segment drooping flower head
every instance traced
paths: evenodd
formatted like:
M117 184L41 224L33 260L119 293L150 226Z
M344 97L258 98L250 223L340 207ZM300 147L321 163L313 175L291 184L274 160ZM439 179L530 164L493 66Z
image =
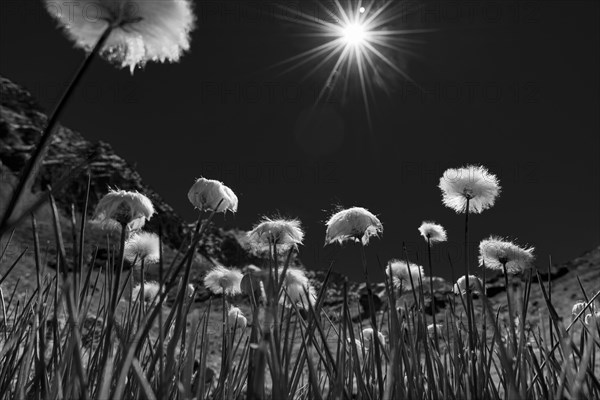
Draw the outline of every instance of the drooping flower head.
M290 249L302 244L304 236L300 221L295 219L272 219L265 217L248 233L248 237L254 249L258 251L268 251L275 243L279 252L286 252Z
M235 213L238 207L238 199L234 192L220 181L203 178L199 178L192 186L188 193L188 198L192 205L200 210L211 211L216 210L224 213L228 211Z
M164 290L164 286L162 289L158 282L152 281L148 281L143 283L144 295L144 302L149 303L153 302L156 297ZM137 284L133 289L132 293L132 297L133 301L138 301L141 289L141 284Z
M444 205L454 210L458 213L466 213L467 199L469 203L469 213L480 213L484 210L493 206L496 198L500 192L499 182L496 176L488 172L486 168L482 166L469 165L462 168L446 170L442 177L440 178L439 187L442 191Z
M454 294L459 295L465 295L467 292L467 279L464 275L458 278L453 288ZM473 294L480 294L478 288L476 284L476 280L478 280L481 287L483 288L483 284L480 278L474 275L468 275L469 287L469 292Z
M160 241L158 235L147 232L140 232L132 235L126 242L124 256L128 261L132 263L135 261L136 265L140 265L142 261L146 264L153 264L158 262L160 257Z
M96 207L93 219L102 226L113 227L115 222L126 226L131 231L137 230L142 228L147 220L151 218L155 211L152 202L145 196L136 191L114 190L111 189L99 202Z
M214 294L220 294L233 295L241 293L241 289L240 285L243 275L241 272L235 269L228 269L222 266L217 266L207 273L204 279L204 286Z
M369 347L372 342L374 335L374 330L371 328L364 328L362 332L363 339L365 344L365 346ZM382 332L378 331L378 335L379 342L381 346L384 346L386 342L386 338Z
M479 247L480 252L479 259L480 266L484 266L488 268L502 271L505 265L508 273L519 273L531 267L534 259L533 251L534 247L522 248L511 242L498 237L490 236L489 238L481 241Z
M447 240L447 235L445 229L440 225L433 222L424 221L419 228L419 231L426 241L428 240L432 243L443 242Z
M231 307L228 313L228 324L231 329L239 329L244 330L247 325L247 320L240 309L237 307Z
M286 271L282 286L287 294L283 293L280 298L280 303L283 305L284 301L288 303L290 302L308 309L309 304L315 306L317 296L314 288L310 283L303 270L289 267ZM279 268L278 274L280 278L283 273L283 268Z
M377 217L366 209L361 207L354 207L337 212L331 217L326 224L327 228L326 233L325 245L335 242L342 243L346 241L360 241L363 245L367 245L371 236L377 236L383 232L383 225Z
M103 57L123 68L128 67L132 73L136 66L144 66L147 61L166 62L177 62L184 51L189 50L190 32L194 29L195 18L190 0L82 0L73 3L45 0L48 11L57 21L77 47L90 51L96 44L108 27L113 28L99 52Z
M411 278L413 287L419 286L420 279L424 279L424 271L422 266L402 260L389 260L386 272L392 281L395 287L401 287L405 289L411 287Z

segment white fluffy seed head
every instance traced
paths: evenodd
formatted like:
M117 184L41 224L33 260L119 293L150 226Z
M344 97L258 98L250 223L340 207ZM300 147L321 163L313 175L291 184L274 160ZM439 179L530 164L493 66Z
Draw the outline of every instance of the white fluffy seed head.
M578 302L574 304L572 310L572 315L575 316L579 314L586 306L586 302Z
M456 169L447 169L440 179L439 187L442 191L444 205L454 210L458 213L466 213L467 199L469 204L469 213L479 213L493 206L496 198L499 194L501 189L497 177L489 172L486 168L482 166L468 165L468 166Z
M374 336L374 330L371 328L364 328L362 332L363 339L366 346L368 347L371 343ZM378 331L378 335L380 346L384 346L386 342L386 338L382 332Z
M491 236L489 238L481 241L479 247L479 262L480 266L485 266L486 268L503 271L505 265L508 273L518 273L530 268L534 260L533 247L526 248L522 248L509 241L499 237Z
M132 73L136 67L143 67L148 61L163 62L177 62L183 52L189 50L190 32L194 29L195 19L191 2L186 0L81 0L73 3L45 0L47 10L58 22L60 26L77 47L90 51L108 27L112 30L100 52L103 57L121 67L128 67Z
M434 333L438 335L436 336L442 336L443 330L443 326L440 324L429 324L427 327L428 335L433 336L434 336Z
M356 346L358 354L361 355L363 350L363 345L361 341L362 340L356 339L353 342L349 336L347 339L348 346L349 344L350 346L353 344ZM351 351L353 350L349 349L347 350Z
M243 275L241 272L235 269L228 269L222 266L217 266L207 273L204 279L204 286L214 294L218 294L235 295L241 293L241 289L240 285Z
M280 304L287 304L292 303L302 307L307 308L311 305L314 306L317 298L315 289L310 283L303 270L296 268L288 268L282 283L285 292L280 295ZM283 273L283 268L279 268L278 274L280 278Z
M427 242L428 239L431 243L442 242L447 241L447 235L445 229L440 225L433 222L424 221L419 228L420 233Z
M419 265L402 260L394 260L389 260L386 272L396 288L403 288L403 290L411 289L411 278L412 280L412 284L415 288L419 286L421 280L425 278L423 267Z
M152 202L145 196L136 191L114 190L110 189L108 193L100 200L96 207L93 219L97 224L110 228L114 228L115 222L126 226L131 232L142 228L147 220L151 218L155 211Z
M464 275L457 279L454 285L453 290L456 295L461 295L459 294L465 295L467 292L467 277ZM470 293L475 294L480 294L478 287L475 282L478 281L480 285L483 289L483 283L480 278L474 275L469 275L468 277L469 285L469 289Z
M383 225L377 217L366 209L361 207L354 207L337 212L331 217L326 224L327 228L326 233L325 244L337 242L341 244L346 241L355 241L360 242L364 245L368 244L371 237L380 235L383 231Z
M240 329L242 330L246 328L247 324L247 320L240 309L237 307L231 307L228 313L228 324L231 329Z
M200 210L212 211L216 210L223 213L230 211L234 213L237 212L238 206L238 199L234 192L220 181L203 178L198 178L188 192L188 198L193 206Z
M149 303L153 302L156 297L165 289L161 287L159 283L154 281L148 281L143 283L144 285L144 302ZM132 297L133 301L138 301L141 293L141 284L137 284L132 291Z
M139 232L132 235L125 243L124 256L131 263L135 262L136 265L140 265L142 261L146 264L153 264L158 262L160 258L160 241L158 235L147 232Z
M248 238L253 248L259 252L267 252L275 243L278 252L286 252L302 244L304 237L304 233L301 227L300 221L296 219L272 219L265 216L248 234Z

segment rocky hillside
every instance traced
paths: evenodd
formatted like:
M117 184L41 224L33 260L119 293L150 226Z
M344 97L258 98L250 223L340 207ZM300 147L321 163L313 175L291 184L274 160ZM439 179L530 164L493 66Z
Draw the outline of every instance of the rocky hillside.
M158 225L162 226L165 242L177 250L190 228L159 194L145 183L139 173L125 160L115 153L110 144L101 141L92 143L81 134L65 127L61 127L50 146L32 191L38 191L50 184L54 187L60 182L65 182L56 198L65 215L69 215L72 204L78 212L83 208L89 173L91 178L90 195L90 211L110 187L142 192L152 200L157 212L147 225L148 230L158 231ZM18 85L5 78L0 76L0 162L2 191L8 192L25 163L38 140L46 123L47 117L31 94ZM251 262L252 258L244 250L237 239L239 234L235 232L226 232L214 227L203 241L205 255L229 265L238 265Z

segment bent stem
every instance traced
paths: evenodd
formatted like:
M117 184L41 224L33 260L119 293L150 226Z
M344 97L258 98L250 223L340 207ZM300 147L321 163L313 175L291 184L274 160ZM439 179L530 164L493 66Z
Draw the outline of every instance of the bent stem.
M34 148L33 153L30 158L21 174L18 184L12 195L8 206L5 211L0 224L0 234L2 234L9 224L9 220L12 215L28 184L32 182L51 142L52 137L56 134L58 121L61 116L68 101L83 76L104 45L109 36L112 31L113 27L109 25L102 34L93 48L86 57L73 77L48 120L46 127L37 146Z

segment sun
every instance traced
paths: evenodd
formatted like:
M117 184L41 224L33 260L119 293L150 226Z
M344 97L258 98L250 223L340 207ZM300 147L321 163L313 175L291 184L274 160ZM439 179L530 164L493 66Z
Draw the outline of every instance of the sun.
M355 46L359 46L363 45L367 38L368 34L364 26L360 23L351 23L342 27L341 32L342 36L344 40L348 45Z
M374 84L387 91L390 82L385 80L394 75L383 71L389 70L412 83L415 83L400 66L405 64L401 59L415 53L412 48L417 41L408 37L416 33L429 32L429 30L403 29L404 22L402 18L407 10L400 6L397 0L370 2L349 0L343 3L339 0L325 3L319 0L320 17L291 8L280 6L286 11L281 18L305 29L300 35L308 38L307 43L315 43L315 39L321 42L301 53L284 60L276 65L289 65L283 74L311 64L315 65L307 71L306 78L321 69L331 68L316 101L316 103L339 86L343 86L343 97L345 97L350 83L355 83L359 87L369 120L370 98Z

